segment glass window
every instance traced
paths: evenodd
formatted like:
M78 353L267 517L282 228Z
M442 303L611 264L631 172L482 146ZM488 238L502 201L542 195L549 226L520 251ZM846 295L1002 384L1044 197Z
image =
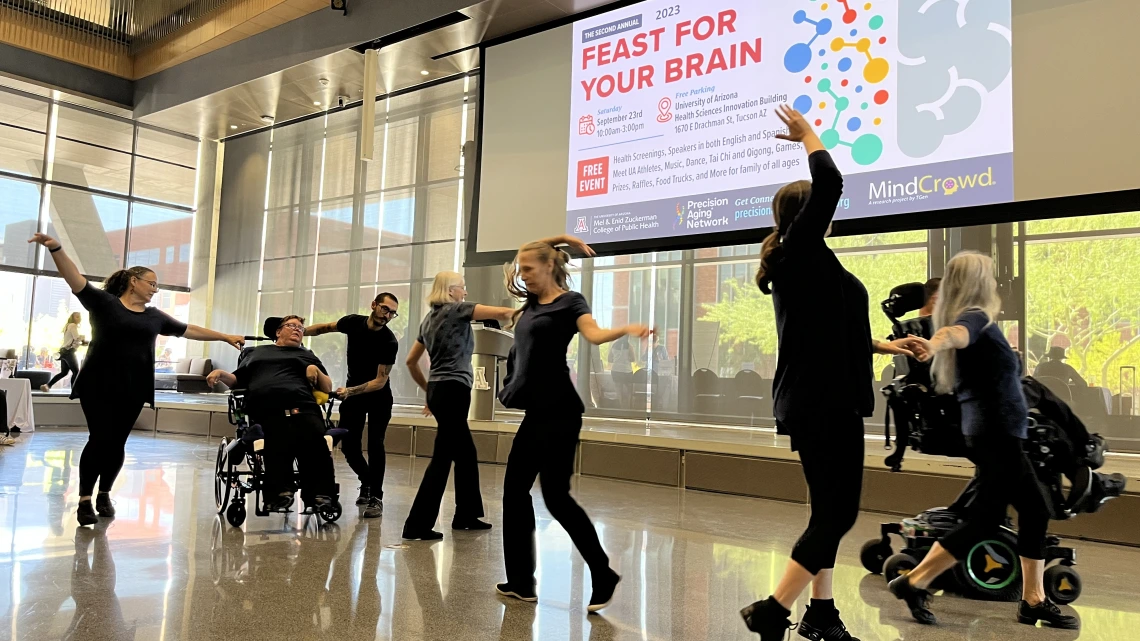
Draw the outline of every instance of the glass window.
M45 148L45 134L49 105L48 101L7 92L0 89L0 170L37 177L42 176Z
M132 208L130 243L127 263L146 265L155 271L161 284L185 287L189 286L189 260L176 260L175 248L191 238L194 217L193 213L145 204L136 203Z
M192 168L197 168L199 149L199 142L195 139L176 134L152 129L145 126L139 126L137 138L136 155Z
M141 198L194 208L196 172L194 168L140 157L136 157L133 191L132 195Z
M464 108L461 104L452 108L434 112L429 116L428 167L427 180L434 181L458 177L459 164L463 143L462 121Z
M30 268L35 266L35 246L26 242L37 230L40 194L40 184L4 178L0 178L0 244L0 265Z
M106 276L123 267L128 201L55 186L50 190L50 219L47 233L59 240L82 273L92 276ZM50 259L44 259L44 270L52 272L56 271Z
M27 367L27 356L29 321L32 296L33 276L9 272L0 272L0 356L6 358L10 356L18 359L21 368Z
M134 126L131 122L87 110L60 104L57 113L57 137L61 140L80 141L108 149L131 153L133 148Z
M90 188L124 194L129 192L130 184L131 154L60 138L56 142L52 176L53 180L83 188Z
M51 371L53 376L61 371L61 364L58 358L59 350L63 343L63 335L72 313L78 312L80 316L79 332L88 339L91 335L89 316L64 280L60 278L46 277L37 277L34 284L35 299L32 312L31 351L35 358L36 368ZM70 389L72 376L67 376L52 387L55 389ZM86 353L86 346L81 346L76 354L80 364Z

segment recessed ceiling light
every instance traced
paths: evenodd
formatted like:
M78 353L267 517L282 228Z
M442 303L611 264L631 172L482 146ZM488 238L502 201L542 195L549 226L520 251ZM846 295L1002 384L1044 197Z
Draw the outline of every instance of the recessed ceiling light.
M315 106L320 106L321 104L322 103L318 101L314 101L313 104Z
M429 75L429 71L427 70L421 70L421 75L425 75L423 76Z
M236 125L230 125L230 129L233 130L235 130L239 127Z
M274 117L270 115L264 115L260 117L261 121L268 124L272 124L274 121Z

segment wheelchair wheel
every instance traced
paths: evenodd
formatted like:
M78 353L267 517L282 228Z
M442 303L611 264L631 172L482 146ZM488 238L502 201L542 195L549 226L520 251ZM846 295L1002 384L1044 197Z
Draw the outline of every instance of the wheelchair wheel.
M331 523L339 519L342 513L342 509L338 504L336 505L321 507L318 513L321 519Z
M894 579L908 574L917 567L919 563L917 559L909 554L903 553L897 553L888 557L883 564L882 573L887 582L893 581Z
M1001 529L998 535L980 542L970 549L965 558L954 566L954 575L960 587L968 597L982 600L1001 601L1014 601L1021 597L1021 572L1019 556L1016 551L1016 537L1010 530Z
M226 510L226 520L234 527L239 527L243 524L246 517L246 510L244 504L235 502L231 504Z
M228 502L231 489L231 475L233 467L226 454L225 449L230 441L226 438L222 438L219 444L216 458L215 477L215 496L217 513L220 514L224 511Z
M1082 583L1079 573L1071 567L1058 564L1046 569L1044 575L1044 584L1046 595L1056 604L1069 604L1075 601L1080 595L1082 591Z
M892 555L893 551L888 541L881 539L871 539L866 542L861 549L860 556L862 564L867 571L873 574L882 574L886 559Z

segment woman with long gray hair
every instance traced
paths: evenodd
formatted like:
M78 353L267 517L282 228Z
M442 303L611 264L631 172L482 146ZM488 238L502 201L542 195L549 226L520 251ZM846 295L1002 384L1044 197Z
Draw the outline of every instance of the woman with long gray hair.
M1028 430L1028 408L1020 386L1021 363L995 322L1000 306L992 259L976 252L962 252L949 261L934 311L935 333L931 339L915 338L914 350L920 361L933 361L932 371L937 392L955 392L961 406L961 425L979 485L976 499L970 504L967 518L935 545L914 571L889 583L892 594L906 602L915 620L926 625L937 623L928 606L931 595L928 588L937 577L967 555L971 548L996 532L1006 518L1009 504L1018 510L1018 544L1023 580L1023 599L1019 604L1017 620L1034 626L1038 621L1057 628L1074 629L1080 626L1076 617L1065 615L1046 598L1043 584L1046 531L1050 516L1048 503L1022 445Z

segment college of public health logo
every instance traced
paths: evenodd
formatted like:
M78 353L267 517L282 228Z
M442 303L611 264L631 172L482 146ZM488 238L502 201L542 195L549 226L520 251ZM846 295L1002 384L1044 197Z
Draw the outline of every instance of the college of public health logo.
M685 206L678 202L676 206L676 217L673 225L673 229L676 230L685 226L685 222L686 210Z

